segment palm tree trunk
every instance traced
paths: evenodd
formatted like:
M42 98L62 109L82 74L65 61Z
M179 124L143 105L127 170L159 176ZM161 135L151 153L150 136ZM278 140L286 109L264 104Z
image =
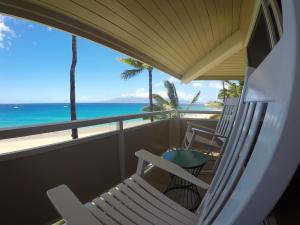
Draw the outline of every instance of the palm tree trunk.
M223 80L223 103L225 103L226 94L225 83Z
M76 36L72 35L72 61L70 71L70 97L71 115L71 120L76 120L77 118L76 111L76 107L75 88L75 71L77 60L77 51ZM72 137L73 139L77 139L78 137L78 132L77 128L73 129L72 130Z
M152 91L152 72L153 68L151 67L148 68L149 78L149 98L150 112L154 111L153 110L153 106ZM151 115L150 119L152 123L153 120L153 117Z

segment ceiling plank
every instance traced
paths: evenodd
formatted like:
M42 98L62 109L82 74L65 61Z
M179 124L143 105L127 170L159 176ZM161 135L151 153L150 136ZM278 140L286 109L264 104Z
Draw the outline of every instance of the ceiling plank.
M239 51L243 48L243 40L240 31L237 31L208 54L195 64L183 74L182 78L182 82L187 83L197 78L216 66L222 62L226 59Z

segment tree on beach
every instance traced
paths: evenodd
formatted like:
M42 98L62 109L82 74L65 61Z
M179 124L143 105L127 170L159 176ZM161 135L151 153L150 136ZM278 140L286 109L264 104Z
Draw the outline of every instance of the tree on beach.
M153 94L152 97L155 101L153 105L153 111L162 111L176 109L181 109L181 107L179 104L179 100L176 89L175 84L167 80L164 83L165 88L166 88L168 99L163 98L161 95L157 94ZM186 106L185 110L189 110L191 106L197 102L200 96L200 90L193 98L190 103ZM147 106L143 108L143 111L148 112L149 112L151 107ZM155 116L155 118L160 119L164 118L166 116L164 115L160 116Z
M76 110L76 105L75 86L75 70L77 62L77 45L76 36L74 35L72 35L72 61L70 69L70 106L71 120L75 120L77 119ZM73 128L75 129L72 129L72 135L71 135L73 139L77 139L78 137L78 132L77 128Z
M153 68L151 65L147 64L135 59L129 57L127 58L119 58L119 62L120 61L134 68L132 69L128 69L122 72L121 74L121 78L125 80L131 79L132 78L140 74L144 71L147 70L148 72L148 76L149 82L148 87L149 85L149 110L150 112L153 111L152 89L152 74Z
M224 85L223 89L220 90L218 94L218 99L223 100L226 98L235 98L240 96L243 88L244 82L245 81L240 81L234 82L226 80L222 81L227 85Z
M232 81L224 80L223 83L223 88L219 90L218 97L219 100L206 103L206 107L207 106L215 108L222 108L224 104L225 99L228 98L236 98L240 96L241 95L244 83L244 81Z

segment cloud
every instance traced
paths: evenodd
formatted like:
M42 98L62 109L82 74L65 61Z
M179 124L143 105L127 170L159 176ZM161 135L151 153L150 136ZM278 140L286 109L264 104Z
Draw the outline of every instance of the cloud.
M208 87L218 89L223 89L223 82L221 81L213 81L209 82L209 83ZM226 89L228 85L225 83L225 87Z
M163 82L157 82L159 83L155 83L154 86L155 87L160 87L164 86Z
M34 26L32 24L28 24L27 27L29 28L33 28Z
M208 88L221 89L223 88L223 84L222 81L196 81L192 83L192 86L195 87L203 87ZM226 83L225 86L226 88Z
M52 31L54 28L53 27L47 26L48 31Z
M193 99L194 95L190 94L191 93L186 93L181 91L177 91L177 94L179 98L179 100L184 100L188 101Z
M199 81L195 81L197 82L193 82L192 85L194 87L203 87L204 86L203 82Z
M218 89L222 89L223 87L223 82L221 81L196 81L192 83L192 86L195 87L209 88ZM227 87L226 83L225 86L226 87Z
M10 42L11 37L15 37L16 36L14 31L5 23L6 16L4 16L0 14L0 48L7 49L9 49L9 46L11 46L11 40Z
M172 77L171 76L168 80L169 82L176 83L180 81L179 79Z
M135 92L123 94L120 96L125 97L131 97L144 98L149 97L149 92L144 89L146 88L140 88L135 91ZM177 94L180 101L190 101L195 96L192 94L181 91L178 91L177 89ZM157 94L163 97L164 98L168 98L168 96L166 90L156 90L158 91L153 91L154 94Z
M179 99L179 101L191 101L194 97L196 93L194 94L189 93L182 91L177 90L177 94ZM165 90L161 91L155 92L155 94L159 94L160 95L164 98L168 98L167 92Z
M222 83L223 82L217 81L211 81L210 83L209 81L208 87L212 88L221 89L223 88Z
M145 88L140 88L135 91L136 92L123 94L120 96L125 97L140 97L138 98L142 97L145 98L143 97L147 97L149 96L149 92L147 92L146 93Z

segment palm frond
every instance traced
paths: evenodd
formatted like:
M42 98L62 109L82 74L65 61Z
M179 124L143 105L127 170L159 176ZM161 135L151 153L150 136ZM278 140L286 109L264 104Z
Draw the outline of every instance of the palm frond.
M163 105L167 105L170 103L168 101L163 98L163 97L158 94L152 94L152 98L156 101L157 104L163 106Z
M232 86L232 82L228 80L223 80L223 82L230 86L231 84Z
M164 83L165 88L167 89L167 93L170 100L170 104L175 110L178 106L178 97L176 89L174 84L171 82L167 80Z
M155 120L159 120L168 118L167 117L167 115L156 115L152 116L145 116L144 115L143 120L147 120L152 118L151 117ZM165 109L161 106L154 104L153 105L153 111L164 111ZM142 108L144 109L141 109L145 112L151 112L150 107L150 105L148 105Z
M221 89L220 90L218 94L218 99L224 99L224 97L227 98L232 98L239 97L241 94L243 89L244 83L243 81L234 81L224 80L224 83L226 83L226 87Z
M145 69L147 68L144 63L138 60L128 57L129 58L118 58L119 61L131 66L137 69Z
M121 78L125 80L132 78L137 75L141 73L143 70L142 68L138 69L130 69L126 70L121 73Z
M153 111L163 111L164 110L161 106L154 104L153 105ZM144 107L143 106L142 111L146 112L150 112L150 105L148 105Z
M186 110L189 110L191 106L197 102L200 96L200 92L201 94L200 90L194 97L190 103L187 107Z

